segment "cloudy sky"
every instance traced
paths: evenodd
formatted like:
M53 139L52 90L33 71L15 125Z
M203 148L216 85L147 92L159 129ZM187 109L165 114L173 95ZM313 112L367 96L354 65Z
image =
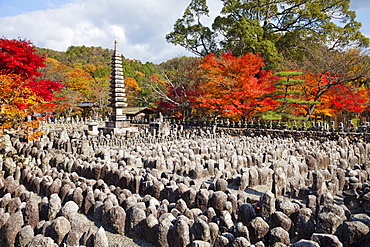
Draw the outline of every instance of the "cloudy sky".
M70 46L100 46L104 48L113 48L114 39L119 41L119 50L126 58L137 59L143 62L150 62L159 63L178 56L192 55L183 48L169 44L165 40L165 35L171 31L176 20L181 17L190 0L0 0L0 37L4 37L9 39L18 38L30 40L35 46L49 48L55 50L64 51ZM370 37L370 0L351 0L351 8L357 11L357 20L363 23L362 32ZM210 23L223 5L220 0L207 0L211 12Z

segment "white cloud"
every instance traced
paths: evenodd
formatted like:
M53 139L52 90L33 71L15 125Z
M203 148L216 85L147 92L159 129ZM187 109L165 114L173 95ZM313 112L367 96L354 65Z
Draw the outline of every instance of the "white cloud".
M50 9L39 11L27 12L14 16L0 18L0 37L29 39L37 46L62 51L73 45L98 46L105 48L113 48L113 41L118 39L120 52L127 58L136 59L146 62L148 61L158 63L177 56L192 55L183 48L169 44L165 40L165 35L172 31L174 22L181 17L190 0L39 0ZM207 0L212 16L204 22L209 25L222 8L222 0ZM365 9L370 9L370 0L351 0L351 8L358 11L360 18ZM358 18L363 24L365 31L368 22ZM26 3L30 0L21 0Z
M126 0L75 0L58 8L24 13L16 16L0 18L2 24L0 28L0 35L10 39L17 38L28 39L37 46L61 51L65 51L70 45L100 46L107 48L113 48L113 41L118 39L120 52L126 57L140 60L144 62L149 61L157 63L170 59L176 56L192 55L183 48L169 44L165 40L165 35L171 31L177 18L181 17L185 8L189 5L189 0L142 0L138 1Z

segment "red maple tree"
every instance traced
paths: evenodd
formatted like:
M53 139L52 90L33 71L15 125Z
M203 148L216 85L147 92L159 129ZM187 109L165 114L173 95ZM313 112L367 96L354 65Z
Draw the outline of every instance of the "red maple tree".
M0 93L0 122L2 129L11 127L16 128L25 128L26 132L35 127L35 124L27 124L23 121L25 116L52 110L55 106L55 101L59 99L55 96L55 92L59 92L64 85L56 81L41 79L37 78L43 74L38 71L38 69L45 66L44 62L45 58L39 55L31 42L24 40L10 40L2 38L0 41L0 85L2 89ZM30 126L30 128L24 127L25 126Z
M199 98L199 106L217 114L233 118L246 117L250 117L267 110L273 109L277 102L270 97L265 96L274 89L273 83L277 78L268 71L260 70L264 65L262 56L249 53L239 57L234 57L230 51L229 53L223 53L219 59L214 54L210 54L203 58L201 65L204 73L203 77L204 81L200 86L201 94Z

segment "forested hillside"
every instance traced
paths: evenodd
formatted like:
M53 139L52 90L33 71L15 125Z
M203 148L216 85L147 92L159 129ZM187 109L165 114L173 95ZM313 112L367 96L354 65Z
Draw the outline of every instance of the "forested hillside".
M100 105L100 114L104 116L107 112L108 97L109 93L110 67L112 50L106 49L99 47L71 46L64 52L60 52L47 49L37 48L39 54L46 57L45 62L47 66L40 69L43 78L63 82L65 86L59 96L64 98L62 102L63 108L61 114L70 115L77 104L84 101L97 101ZM153 91L152 86L154 78L162 78L163 74L160 66L152 63L143 63L137 60L133 60L123 57L123 71L125 76L125 80L128 102L129 106L142 106L155 107L156 98Z
M370 66L370 59L368 51L370 40L361 33L361 24L355 20L357 14L350 9L349 1L262 1L252 0L247 2L232 0L223 1L223 8L211 25L204 25L202 20L210 14L205 0L191 0L183 15L174 24L173 31L167 34L165 38L170 43L184 47L199 57L180 57L171 59L161 64L145 63L127 58L122 59L129 106L146 106L155 108L169 118L187 119L193 118L206 120L220 118L226 118L238 120L255 118L287 121L308 119L314 117L326 118L344 114L361 113L368 109ZM82 101L93 100L100 104L100 113L104 116L107 112L111 51L100 47L70 46L65 53L44 49L37 49L41 54L46 55L46 66L40 69L43 78L62 82L66 85L58 96L63 98L62 104L63 114L70 115L75 105Z
M123 57L123 69L129 106L146 106L161 112L166 116L172 118L192 118L211 119L228 117L235 120L256 117L268 120L302 120L314 116L330 117L343 113L359 113L367 109L368 101L367 77L369 69L368 63L369 57L355 49L339 52L333 52L323 47L305 51L309 56L303 65L298 59L294 64L285 65L286 69L278 72L266 70L266 63L262 56L249 53L242 56L234 56L231 52L218 55L210 54L202 58L188 57L176 57L161 64L145 63ZM98 113L105 117L109 111L108 107L111 51L100 47L70 46L65 53L46 49L37 49L38 53L45 57L46 66L39 69L42 74L41 79L54 80L62 83L66 86L56 95L60 98L58 114L66 116L76 114L76 105L84 101L97 101L100 106ZM313 66L320 66L314 71ZM312 62L308 67L307 62Z

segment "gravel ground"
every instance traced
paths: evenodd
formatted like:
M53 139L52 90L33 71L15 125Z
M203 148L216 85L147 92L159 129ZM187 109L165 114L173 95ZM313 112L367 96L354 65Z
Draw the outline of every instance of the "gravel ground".
M101 224L101 223L94 220L90 217L88 217L91 223L90 227L94 228L94 232L98 231L98 229L102 226L105 230L109 245L109 247L135 247L139 246L144 247L153 247L153 245L143 240L139 239L133 239L121 234L116 233L115 234L113 230L106 227ZM115 244L119 244L120 245L115 245Z

